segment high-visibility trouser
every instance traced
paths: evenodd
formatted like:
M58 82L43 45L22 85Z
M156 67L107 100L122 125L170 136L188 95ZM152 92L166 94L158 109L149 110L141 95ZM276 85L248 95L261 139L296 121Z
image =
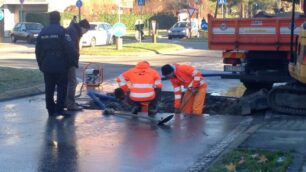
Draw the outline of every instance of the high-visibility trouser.
M206 87L200 87L196 94L191 97L183 108L182 111L183 113L192 114L201 115L203 111L203 107L205 102L206 91ZM189 98L191 93L193 93L189 90L188 89L184 95L182 102L188 101L187 100L185 100Z

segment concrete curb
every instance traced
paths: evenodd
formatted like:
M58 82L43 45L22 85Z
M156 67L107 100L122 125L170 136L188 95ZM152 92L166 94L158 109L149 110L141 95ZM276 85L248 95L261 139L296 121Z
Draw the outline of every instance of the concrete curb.
M24 97L36 95L41 94L45 92L45 89L44 84L39 84L41 85L36 85L32 87L28 88L24 88L11 91L7 91L3 93L0 93L0 102L14 99Z
M210 152L205 154L202 154L194 164L185 171L192 172L199 172L206 171L221 158L227 153L232 150L236 148L252 134L257 131L257 129L261 127L264 124L253 124L253 118L248 118L242 121L241 121L239 125L229 134L225 137L217 144L212 147Z

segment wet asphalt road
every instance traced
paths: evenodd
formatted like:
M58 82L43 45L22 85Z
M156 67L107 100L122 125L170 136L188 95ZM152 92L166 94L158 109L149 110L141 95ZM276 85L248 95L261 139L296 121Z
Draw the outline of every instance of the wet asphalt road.
M100 110L86 110L64 118L56 119L47 117L45 109L43 95L15 100L0 103L0 119L1 123L0 128L0 163L1 171L115 171L128 171L132 172L139 171L184 171L193 166L199 156L209 153L219 143L234 130L238 127L245 118L243 117L221 116L190 117L178 115L165 126L159 127L146 120L140 119L133 119L129 117L107 116L103 116ZM158 114L157 119L168 114Z
M86 110L61 119L48 118L45 108L44 97L40 95L0 103L0 141L0 171L110 171L114 172L160 171L182 171L197 168L200 157L207 156L204 166L210 163L207 159L216 157L225 147L229 143L243 131L246 121L250 121L249 117L214 115L216 116L189 117L178 115L165 126L159 127L142 119L132 119L127 117L103 116L100 110ZM223 69L219 52L208 52L207 50L198 48L203 42L191 43L195 48L176 53L169 53L126 58L118 57L96 57L82 56L80 61L83 65L93 61L103 64L105 73L105 82L111 82L113 78L139 61L144 59L149 60L152 65L158 68L165 63L185 62L193 65L202 70L219 71ZM1 65L31 68L37 68L32 52L26 52L27 56L11 54L11 58L1 58ZM237 85L237 81L226 81L215 78L206 78L209 85L209 91L219 93ZM168 114L158 114L157 118L163 117ZM79 74L83 73L80 69Z

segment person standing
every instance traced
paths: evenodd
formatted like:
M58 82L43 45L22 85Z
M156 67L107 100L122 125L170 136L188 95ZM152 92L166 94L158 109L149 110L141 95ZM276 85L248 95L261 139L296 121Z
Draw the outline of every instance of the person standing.
M76 70L79 66L79 50L80 50L79 46L80 40L83 34L84 34L90 29L90 25L88 21L84 19L79 22L80 23L71 22L68 28L67 29L68 34L71 36L74 46L77 51L77 56L73 57L71 63L69 67L68 74L67 96L66 101L66 106L68 111L77 111L82 110L82 107L78 105L75 101L75 95L77 84L76 74Z
M141 111L141 107L142 103L149 103L148 114L150 116L154 116L157 112L157 105L161 90L162 86L161 80L160 76L156 70L151 68L149 63L146 61L139 61L135 67L130 69L126 71L116 78L120 88L115 90L115 95L117 99L121 100L125 100L129 105L133 107L132 113L136 114Z
M64 104L66 96L67 86L67 80L68 68L69 62L71 58L77 55L77 53L72 43L70 36L66 32L64 28L60 24L60 14L57 10L49 13L50 25L42 29L38 36L36 45L35 50L36 59L40 70L44 73L45 91L46 107L48 111L49 116L64 115ZM57 99L55 103L54 99L54 93L57 86Z
M202 113L205 100L207 85L204 80L204 78L199 71L198 71L193 67L189 65L177 64L167 64L161 67L162 75L163 75L170 80L173 86L175 99L174 105L176 114L181 112L181 111L188 114L201 115ZM180 87L183 86L186 90L182 102L181 97L182 92Z
M73 16L73 17L70 23L77 23L77 16Z

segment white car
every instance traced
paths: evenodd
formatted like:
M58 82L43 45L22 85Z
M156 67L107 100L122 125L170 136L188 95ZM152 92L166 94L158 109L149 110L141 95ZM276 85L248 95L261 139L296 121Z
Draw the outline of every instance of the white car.
M113 42L112 26L108 23L102 22L90 22L90 28L88 32L83 35L80 41L80 48L84 46L89 46L94 47L97 45L103 45L112 44Z

